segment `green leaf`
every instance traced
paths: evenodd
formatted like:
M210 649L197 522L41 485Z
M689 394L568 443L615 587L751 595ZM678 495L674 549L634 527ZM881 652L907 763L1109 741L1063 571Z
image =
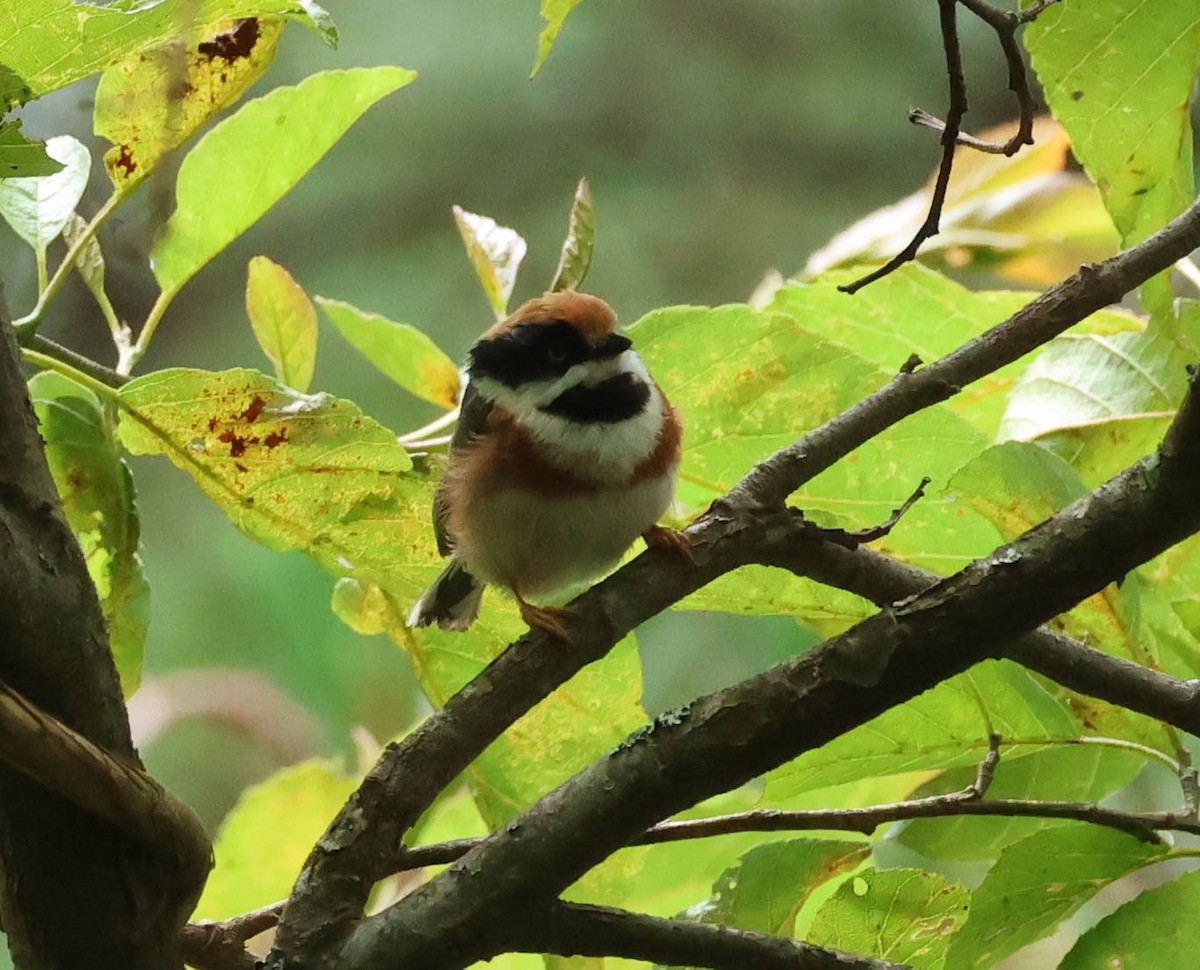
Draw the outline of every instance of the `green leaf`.
M273 206L335 144L355 120L376 101L412 81L416 73L399 68L383 67L320 72L293 87L281 87L242 106L237 112L214 127L192 148L180 169L177 188L177 206L151 252L154 273L164 293L175 293L189 278Z
M974 894L969 917L950 948L947 970L967 970L990 967L1016 950L1051 933L1053 929L1113 881L1166 855L1166 847L1146 844L1128 834L1096 826L1077 824L1040 831L1005 850Z
M810 282L789 282L778 289L763 310L788 313L813 334L845 346L889 374L894 374L913 352L925 363L932 363L1013 314L1037 294L1006 291L973 291L918 263L909 263L850 297L836 288L858 276L857 272L833 270ZM966 387L945 404L985 434L995 435L1011 387L1029 362L1027 358L1003 368ZM1081 327L1104 334L1142 328L1145 324L1137 318L1120 310L1105 310L1091 316Z
M1097 0L1086 3L1061 3L1048 8L1026 29L1025 40L1049 107L1070 134L1074 153L1098 187L1126 247L1141 241L1182 211L1194 197L1193 156L1190 105L1200 53L1200 19L1193 4L1172 2L1144 4L1123 0ZM1171 293L1169 279L1165 274L1142 291L1149 306L1161 313L1169 310Z
M595 225L593 204L589 181L582 177L577 185L568 220L567 234L562 246L559 259L549 290L555 292L568 289L580 289L586 279L592 261L595 243Z
M272 548L302 550L334 574L376 583L406 602L422 589L415 565L433 566L437 552L418 545L428 531L433 485L425 469L417 469L392 432L365 416L353 403L326 395L302 395L253 370L243 369L215 372L170 368L135 379L120 389L124 407L118 430L121 442L134 454L162 454L189 474L244 533Z
M43 371L29 380L29 391L40 426L39 431L46 444L46 456L69 523L78 540L101 603L114 660L126 697L134 692L140 682L144 644L149 617L149 591L139 553L139 523L133 479L114 442L101 402L92 392L64 376Z
M1003 758L987 794L989 798L1074 801L1094 804L1129 783L1146 765L1146 757L1138 752L1094 744L1052 746L1015 760ZM915 820L905 824L895 836L897 841L931 859L994 860L1004 848L1039 831L1072 824L1068 821L1040 818L961 816ZM976 768L957 768L945 772L910 794L916 798L963 790L975 781Z
M357 786L359 781L343 774L333 763L313 759L282 769L260 784L246 788L218 831L214 847L216 863L192 919L218 920L234 916L286 898L311 848Z
M933 689L767 774L764 802L773 807L805 792L876 776L977 765L987 753L989 729L1006 738L1027 740L1076 738L1081 730L1065 704L1051 697L1023 668L1009 662L989 661ZM1039 750L1035 743L1005 751L1007 761Z
M815 915L807 936L809 943L913 966L922 970L939 970L946 965L946 950L973 903L966 888L936 873L913 869L867 870L846 880Z
M0 179L13 178L26 178L52 175L61 171L63 166L48 155L43 142L30 139L21 132L21 120L0 122Z
M218 20L276 15L287 16L311 27L332 46L336 46L336 35L324 10L310 0L154 0L103 5L68 0L25 0L0 5L0 61L25 79L36 97L98 72L131 55L162 47Z
M507 314L507 306L513 290L520 265L527 251L527 245L523 237L513 229L498 224L489 217L469 212L456 205L451 208L462 240L496 318L503 319Z
M728 925L739 929L792 937L796 914L814 889L831 879L856 867L870 855L871 845L864 841L839 841L803 838L763 844L743 854L738 863L723 873L713 885L711 900L697 908L702 922Z
M541 15L544 25L539 35L537 57L530 76L534 76L540 70L563 27L567 16L582 0L541 0Z
M1040 443L1073 464L1089 487L1094 487L1156 448L1185 392L1187 379L1186 365L1195 359L1200 333L1200 314L1186 309L1180 318L1158 318L1142 333L1064 335L1055 339L1027 369L1011 392L999 433L1001 437Z
M311 382L315 364L318 332L316 310L304 290L285 269L265 256L256 256L249 261L246 294L246 308L256 339L273 366L277 379L282 383L299 391L306 391Z
M1118 909L1081 936L1059 966L1059 970L1165 970L1192 966L1200 942L1200 872L1191 871L1172 881L1144 892Z
M394 322L380 315L363 311L348 303L317 296L317 302L345 337L383 373L400 386L417 396L447 409L457 406L460 389L460 379L457 366L424 332L408 324Z
M61 135L47 139L46 150L49 156L62 164L62 169L54 174L43 176L0 180L0 213L19 236L37 251L44 252L51 242L60 235L83 194L90 170L90 154L86 146L71 136Z
M94 132L114 145L104 156L105 167L116 190L126 195L148 175L167 153L180 146L217 113L237 100L271 63L285 22L281 17L222 20L204 27L188 48L176 43L131 55L103 72L95 95Z

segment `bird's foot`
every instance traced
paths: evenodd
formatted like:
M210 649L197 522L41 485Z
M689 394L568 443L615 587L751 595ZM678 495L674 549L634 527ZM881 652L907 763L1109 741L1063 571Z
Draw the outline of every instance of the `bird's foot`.
M514 591L514 596L517 601L523 620L532 628L541 629L569 643L572 639L561 619L571 612L568 608L553 606L539 606L529 603Z
M691 549L690 541L682 532L655 524L651 526L643 532L642 537L649 548L659 547L671 549L684 556L691 562L695 562Z

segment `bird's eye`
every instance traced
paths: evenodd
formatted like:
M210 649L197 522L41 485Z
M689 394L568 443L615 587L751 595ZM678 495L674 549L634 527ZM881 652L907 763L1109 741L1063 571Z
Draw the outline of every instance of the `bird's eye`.
M570 355L570 350L565 343L557 342L552 344L547 348L546 353L547 358L551 363L558 364L564 363Z

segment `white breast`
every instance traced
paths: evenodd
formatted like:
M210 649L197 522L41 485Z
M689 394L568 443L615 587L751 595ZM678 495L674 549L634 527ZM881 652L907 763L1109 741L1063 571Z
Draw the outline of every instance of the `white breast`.
M667 509L675 488L674 470L658 478L644 480L631 488L568 498L549 498L507 488L479 498L474 518L475 528L458 538L456 553L473 574L487 582L514 588L524 597L539 599L565 593L612 568L640 534L656 522Z

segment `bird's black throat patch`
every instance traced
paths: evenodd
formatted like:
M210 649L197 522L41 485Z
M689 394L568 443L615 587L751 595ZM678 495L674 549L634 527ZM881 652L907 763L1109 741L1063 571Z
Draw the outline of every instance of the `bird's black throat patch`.
M641 414L649 400L651 392L650 387L634 373L622 372L594 386L578 385L566 391L554 400L540 409L545 413L565 418L582 424L619 423Z

